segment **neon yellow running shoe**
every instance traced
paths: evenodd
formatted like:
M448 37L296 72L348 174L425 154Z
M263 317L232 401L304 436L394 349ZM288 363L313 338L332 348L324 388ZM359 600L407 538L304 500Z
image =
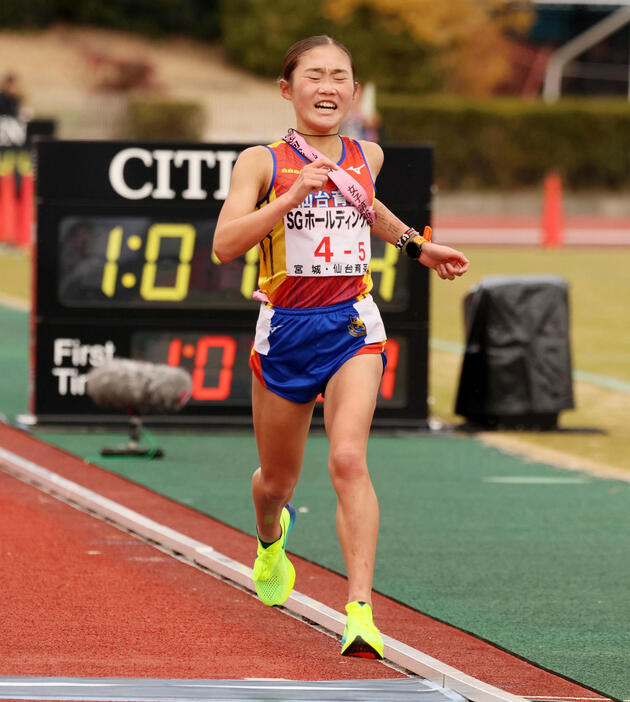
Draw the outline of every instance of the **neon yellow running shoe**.
M295 522L295 510L289 502L282 510L280 521L282 536L265 549L258 539L257 557L254 566L252 575L258 597L266 606L282 605L288 598L293 588L295 581L295 568L288 558L285 551L287 538Z
M378 628L374 625L371 607L367 603L356 601L346 604L347 620L343 636L341 654L345 656L351 656L374 659L382 659L384 647L383 640Z

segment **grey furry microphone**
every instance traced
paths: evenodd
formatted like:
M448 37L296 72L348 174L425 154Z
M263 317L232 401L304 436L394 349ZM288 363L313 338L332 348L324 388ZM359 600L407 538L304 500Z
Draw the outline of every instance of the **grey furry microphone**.
M91 370L87 376L87 393L97 406L130 414L129 427L129 441L127 445L101 449L101 455L110 456L144 456L157 459L165 454L160 448L142 448L137 445L143 431L142 421L139 415L172 413L180 410L191 396L192 380L190 374L182 369L166 365L128 359L117 358Z
M179 411L190 397L192 382L190 374L182 369L166 365L128 359L114 359L90 371L87 376L87 392L96 405L105 408L137 414L158 414Z

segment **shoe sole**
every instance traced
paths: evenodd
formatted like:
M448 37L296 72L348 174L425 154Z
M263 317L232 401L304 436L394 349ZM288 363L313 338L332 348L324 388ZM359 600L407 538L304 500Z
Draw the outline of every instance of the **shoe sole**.
M377 659L382 660L384 657L360 636L357 636L342 652L343 656L359 657L369 659Z

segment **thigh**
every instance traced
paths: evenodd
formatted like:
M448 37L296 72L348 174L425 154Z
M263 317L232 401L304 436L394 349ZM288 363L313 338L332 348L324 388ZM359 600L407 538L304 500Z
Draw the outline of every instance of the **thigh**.
M332 451L339 445L351 445L360 451L365 452L379 388L383 372L383 361L380 354L362 354L351 357L341 366L329 381L326 387L324 410L325 425Z
M288 480L295 484L299 476L302 464L306 440L308 435L315 400L305 403L292 402L274 393L263 386L254 374L252 381L252 404L255 435L263 474L273 474L276 478Z

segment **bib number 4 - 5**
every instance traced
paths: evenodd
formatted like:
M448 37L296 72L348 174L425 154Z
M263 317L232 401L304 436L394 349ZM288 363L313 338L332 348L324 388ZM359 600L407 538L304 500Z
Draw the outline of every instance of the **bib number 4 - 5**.
M367 271L370 260L370 228L364 218L352 208L298 208L285 217L285 247L287 276L325 277L332 276L364 275Z

